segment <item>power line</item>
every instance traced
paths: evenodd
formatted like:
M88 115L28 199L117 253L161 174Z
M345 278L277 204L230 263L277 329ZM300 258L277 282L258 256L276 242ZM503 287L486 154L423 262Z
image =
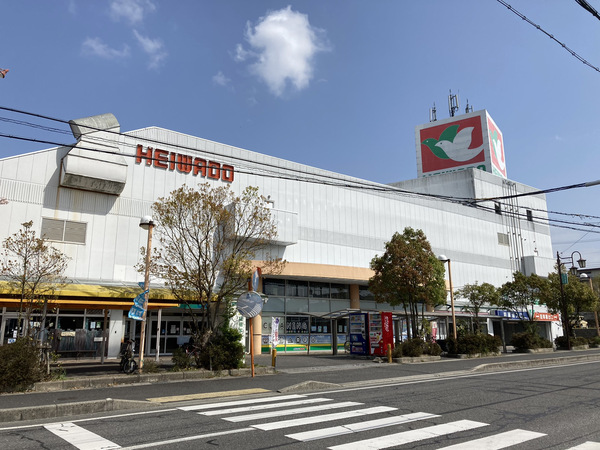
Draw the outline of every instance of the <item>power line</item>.
M224 155L187 146L147 139L124 133L114 132L111 133L129 138L136 137L153 145L157 144L187 149L191 151L217 155L221 157L234 159L242 163L252 164L247 171L236 167L235 172L262 176L258 171L263 172L263 176L294 181L313 183L345 188L375 191L395 195L439 201L446 201L480 209L491 212L495 212L494 208L483 206L477 203L488 201L495 201L508 206L513 206L501 202L501 200L530 195L538 195L543 193L588 186L600 183L600 181L591 183L585 183L515 195L477 199L427 194L400 189L389 185L385 185L354 179L349 179L341 177L332 177L331 173L323 174L314 173L308 175L306 171L284 168L271 164L270 167L277 167L277 172L270 169L257 169L253 161L243 158ZM589 231L584 229L569 227L565 225L585 226L595 228L594 224L584 224L543 217L535 217L536 223L547 224L555 227L571 229L578 231ZM47 140L37 139L5 134L0 133L0 137L27 141L63 147L71 147L74 145ZM12 119L6 119L4 121L64 134L72 134L67 131ZM13 112L68 124L69 122L64 120L4 107L0 108ZM131 157L136 157L136 154L119 153L109 150L104 150L96 148L86 148L80 145L81 149L110 154ZM114 144L114 140L86 135L86 140L90 141L94 140ZM512 214L525 220L526 214L512 212ZM118 144L135 148L137 144L129 144L124 141ZM297 175L285 175L280 172L284 170ZM536 210L548 213L548 210ZM94 129L91 125L85 128ZM534 209L518 207L522 209ZM152 160L156 158L146 158Z
M536 24L503 0L496 0L501 4L509 10L534 27L543 33L562 47L574 57L584 64L598 72L600 72L600 68L591 64L585 59L551 34L542 28L540 25Z
M598 12L585 0L575 0L576 4L577 3L590 13L596 18L600 20L600 16Z

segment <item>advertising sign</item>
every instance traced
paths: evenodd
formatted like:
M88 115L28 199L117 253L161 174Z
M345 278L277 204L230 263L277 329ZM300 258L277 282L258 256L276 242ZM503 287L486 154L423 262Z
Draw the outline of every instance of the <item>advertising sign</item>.
M474 112L422 125L416 127L416 137L418 176L421 177L471 168L477 168L506 178L506 168L503 137L499 129L489 115L486 110Z
M278 344L279 340L279 328L280 318L278 317L272 317L271 338L271 344L272 348L276 348Z

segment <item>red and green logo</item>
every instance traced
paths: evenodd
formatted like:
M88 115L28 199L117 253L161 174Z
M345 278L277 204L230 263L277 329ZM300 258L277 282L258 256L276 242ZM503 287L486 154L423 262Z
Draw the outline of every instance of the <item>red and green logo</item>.
M478 116L459 120L448 124L434 126L420 130L421 151L422 159L422 169L424 173L484 162L485 158L481 118Z

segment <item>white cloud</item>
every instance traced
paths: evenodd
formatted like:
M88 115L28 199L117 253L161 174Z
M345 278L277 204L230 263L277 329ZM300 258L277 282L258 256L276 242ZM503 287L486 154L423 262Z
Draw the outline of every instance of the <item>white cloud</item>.
M124 58L129 57L130 53L129 47L124 43L122 50L113 49L107 45L99 38L87 38L82 44L82 48L83 52L89 54L93 55L98 56L105 59L120 59Z
M314 69L314 57L319 52L329 50L329 46L326 42L324 32L311 26L307 15L294 11L289 7L280 10L269 12L265 17L261 17L255 26L248 23L246 34L246 40L250 46L250 50L244 49L242 45L238 44L234 57L236 61L255 60L250 66L251 71L266 83L272 93L277 96L282 96L286 88L290 83L296 90L302 90L308 86L313 77Z
M150 57L149 68L155 69L159 67L162 62L166 57L167 53L162 42L158 39L152 39L148 37L144 36L137 32L137 30L133 30L134 35L138 42L141 46L145 53L147 53Z
M214 75L212 79L214 83L220 86L227 86L232 81L224 75L222 71L219 71L218 73Z
M110 14L113 20L117 21L123 18L132 25L140 23L143 21L144 15L155 10L156 6L149 0L112 0L110 3Z

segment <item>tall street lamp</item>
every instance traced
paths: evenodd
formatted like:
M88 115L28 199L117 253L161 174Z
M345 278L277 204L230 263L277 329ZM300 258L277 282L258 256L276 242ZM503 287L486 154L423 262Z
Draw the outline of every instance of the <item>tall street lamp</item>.
M451 304L451 310L453 329L453 336L456 341L457 339L457 330L455 314L455 309L453 289L451 270L451 260L444 255L439 255L437 259L444 263L448 262L448 270L449 284Z
M145 293L144 298L143 311L141 324L140 347L140 352L139 371L142 373L144 357L145 336L147 311L149 292L149 283L150 263L152 239L152 232L155 224L154 223L151 216L145 216L141 218L139 225L142 229L147 230L148 234L145 263L145 268L144 289Z
M563 333L566 337L567 343L567 348L571 350L570 331L570 323L569 323L567 306L564 291L564 286L568 281L567 271L566 268L562 262L562 260L571 260L571 266L570 270L571 274L576 275L577 273L577 267L575 267L575 262L574 255L578 254L579 258L577 261L579 268L586 268L586 260L582 258L581 253L577 251L573 251L570 257L561 257L558 251L557 254L557 266L559 278L560 292L561 313Z

